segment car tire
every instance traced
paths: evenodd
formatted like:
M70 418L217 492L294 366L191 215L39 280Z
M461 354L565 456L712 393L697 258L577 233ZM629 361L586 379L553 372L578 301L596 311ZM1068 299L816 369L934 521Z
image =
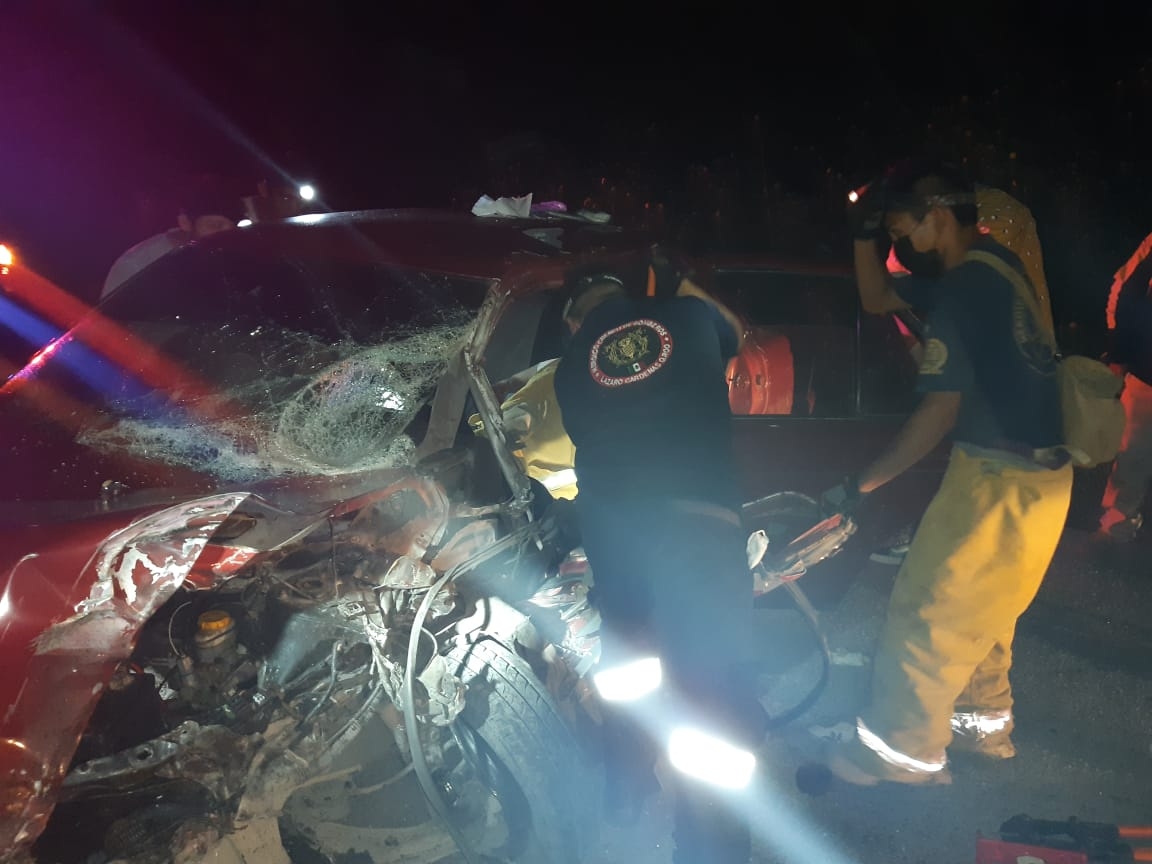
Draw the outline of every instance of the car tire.
M517 833L505 855L496 856L494 860L527 864L580 864L595 836L595 813L591 806L592 779L574 735L559 714L548 691L524 659L496 639L484 637L472 642L460 641L447 653L451 668L468 688L466 704L459 720L478 740L514 788L504 790L503 806L512 808L509 828Z

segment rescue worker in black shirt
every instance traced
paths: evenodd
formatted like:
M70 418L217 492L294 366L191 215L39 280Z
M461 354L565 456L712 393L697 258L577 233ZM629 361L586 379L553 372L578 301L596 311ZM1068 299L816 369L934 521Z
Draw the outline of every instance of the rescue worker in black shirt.
M634 297L615 274L592 274L576 282L564 317L573 337L555 373L555 390L567 430L576 447L577 505L583 541L595 582L593 597L602 617L605 661L614 645L645 633L662 661L664 675L690 705L703 707L740 747L754 752L766 731L766 717L752 686L737 675L738 660L748 659L744 643L752 624L752 593L732 450L725 365L739 350L744 330L735 315L688 279L677 276L672 296ZM744 864L750 857L749 825L706 788L677 774L674 861L678 864ZM607 768L609 808L628 806L627 756L638 751L636 739L629 746L622 718L606 711Z
M966 749L991 759L1012 758L1013 701L1009 679L1015 623L1032 602L1053 557L1067 515L1073 472L1064 451L1054 346L1019 258L978 231L975 194L961 174L944 166L904 164L884 179L880 200L857 204L862 217L855 247L856 274L864 309L879 314L913 307L928 311L927 338L918 378L922 401L888 450L872 464L824 496L830 507L850 512L862 497L910 469L951 433L953 448L948 470L917 531L896 580L874 666L871 702L857 720L857 738L832 753L828 767L844 780L866 786L885 781L912 784L948 782L947 749ZM880 260L875 241L885 231L893 240L911 276L891 282Z

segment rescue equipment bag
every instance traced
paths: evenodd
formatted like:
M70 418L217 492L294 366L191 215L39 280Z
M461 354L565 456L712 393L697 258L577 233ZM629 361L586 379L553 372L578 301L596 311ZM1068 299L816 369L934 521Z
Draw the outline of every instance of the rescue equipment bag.
M1125 428L1125 414L1120 398L1123 388L1123 380L1101 361L1082 355L1062 355L1049 335L1057 361L1057 380L1062 406L1064 449L1075 466L1085 468L1111 462L1119 452ZM1010 282L1028 306L1038 323L1041 319L1035 296L1024 276L996 254L972 249L965 258L990 266Z

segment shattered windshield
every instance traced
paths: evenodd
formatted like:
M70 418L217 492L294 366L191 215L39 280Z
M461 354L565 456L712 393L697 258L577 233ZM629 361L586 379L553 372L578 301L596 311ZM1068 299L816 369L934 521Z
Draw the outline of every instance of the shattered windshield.
M460 349L488 289L485 281L405 269L371 261L259 256L232 249L189 248L165 257L115 293L92 318L55 346L37 373L37 384L63 389L92 409L76 438L100 450L119 450L207 472L226 482L293 472L335 473L396 464L408 458L414 443L403 433L430 398L450 358Z

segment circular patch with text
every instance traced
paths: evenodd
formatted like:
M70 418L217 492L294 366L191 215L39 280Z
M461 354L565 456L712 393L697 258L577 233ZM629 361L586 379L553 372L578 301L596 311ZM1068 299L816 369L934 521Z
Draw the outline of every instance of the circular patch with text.
M598 384L607 387L616 387L635 383L647 379L665 365L673 350L673 341L666 327L652 319L639 319L618 326L601 335L592 346L589 356L589 370L592 377Z

